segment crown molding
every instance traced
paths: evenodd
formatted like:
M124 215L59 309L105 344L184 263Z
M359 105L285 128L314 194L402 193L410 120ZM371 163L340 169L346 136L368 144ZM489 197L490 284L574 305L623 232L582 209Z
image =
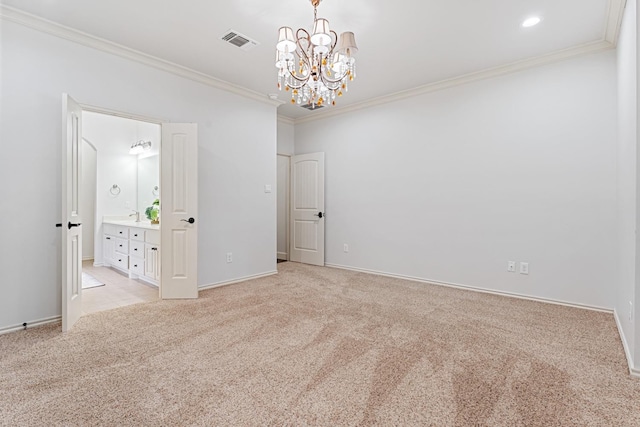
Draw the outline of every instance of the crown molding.
M627 1L628 0L609 0L608 8L608 12L605 33L603 40L610 43L615 47L617 44L622 23L623 16Z
M290 125L295 125L295 119L291 118L292 117L282 115L278 115L278 117L277 118L279 123Z
M601 40L580 45L548 54L472 73L440 81L362 102L341 107L334 107L329 110L315 113L311 116L294 119L295 125L328 118L334 116L408 98L481 80L499 76L534 67L561 61L570 58L615 48L617 44L627 0L609 0L604 34Z
M333 107L326 111L314 113L314 115L295 119L295 125L326 119L335 116L406 99L453 87L512 73L530 68L562 61L566 59L616 48L613 44L605 40L601 40L558 51L548 54L515 62L508 64L428 84L396 93L375 98L370 100L341 107Z
M92 48L115 55L203 84L277 107L282 102L271 100L268 96L225 81L212 76L130 48L54 22L19 10L5 5L0 5L0 18L61 38Z
M334 107L327 111L314 113L314 115L300 118L278 115L278 119L285 123L300 124L328 118L336 115L384 104L448 88L519 71L528 68L560 61L573 57L606 50L616 47L625 6L627 0L609 0L605 34L601 40L529 59L429 84L362 102L342 107ZM276 107L282 105L282 101L270 99L268 96L225 81L212 76L147 54L22 11L5 5L0 4L0 18L46 33L134 61L175 75Z

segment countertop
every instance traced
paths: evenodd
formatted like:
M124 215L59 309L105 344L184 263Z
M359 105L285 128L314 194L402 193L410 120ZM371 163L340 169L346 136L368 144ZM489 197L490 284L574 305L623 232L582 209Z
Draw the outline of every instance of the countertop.
M108 219L104 218L103 223L118 225L123 226L134 227L144 229L156 230L160 230L160 224L152 224L147 220L141 220L139 223L134 220L128 219L127 220L121 219Z

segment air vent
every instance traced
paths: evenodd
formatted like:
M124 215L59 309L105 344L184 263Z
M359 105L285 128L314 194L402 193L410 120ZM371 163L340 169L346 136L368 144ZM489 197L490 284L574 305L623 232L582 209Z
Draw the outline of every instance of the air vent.
M322 105L318 106L317 104L308 103L300 106L302 107L300 108L304 108L311 111L317 110L325 107Z
M251 50L259 44L257 41L253 40L247 36L240 33L234 30L228 30L221 38L222 40L231 44L245 51Z

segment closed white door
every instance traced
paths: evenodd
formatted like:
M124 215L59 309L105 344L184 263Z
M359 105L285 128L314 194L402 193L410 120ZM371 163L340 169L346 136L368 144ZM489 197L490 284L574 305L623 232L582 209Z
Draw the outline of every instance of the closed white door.
M61 226L62 240L62 332L68 331L81 316L82 309L82 213L80 209L82 144L81 125L82 110L78 103L66 94L62 96L62 149L61 153L62 161L62 222Z
M324 153L313 153L291 157L291 183L290 260L303 263L324 266L324 158Z
M161 193L160 197L161 251L160 275L161 279L160 292L161 299L181 299L198 297L197 276L197 244L198 222L197 213L198 207L197 124L183 124L169 123L162 125L161 160Z

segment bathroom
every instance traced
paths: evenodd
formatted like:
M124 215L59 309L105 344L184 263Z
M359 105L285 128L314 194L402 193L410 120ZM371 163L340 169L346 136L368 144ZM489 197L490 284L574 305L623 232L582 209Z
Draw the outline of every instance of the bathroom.
M81 167L81 208L84 214L82 246L83 264L83 287L82 312L85 314L158 299L159 273L159 230L160 226L159 209L160 190L159 157L161 128L159 124L93 112L82 111L82 133L83 137Z

